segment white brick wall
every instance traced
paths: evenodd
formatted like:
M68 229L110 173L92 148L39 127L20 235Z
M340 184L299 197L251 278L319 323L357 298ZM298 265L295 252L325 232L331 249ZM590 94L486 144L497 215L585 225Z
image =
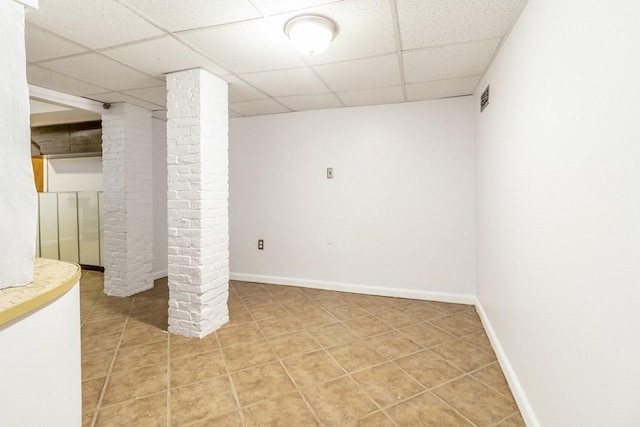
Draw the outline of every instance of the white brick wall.
M169 331L180 335L202 337L213 331L228 321L228 311L227 307L229 270L228 233L228 111L227 82L201 69L195 69L171 74L167 76L168 97L167 101L168 113L167 133L168 145L168 247L170 300L169 305Z
M103 168L104 190L104 232L105 294L117 296L128 296L153 287L152 272L152 251L153 239L151 129L151 111L127 104L114 104L103 115Z

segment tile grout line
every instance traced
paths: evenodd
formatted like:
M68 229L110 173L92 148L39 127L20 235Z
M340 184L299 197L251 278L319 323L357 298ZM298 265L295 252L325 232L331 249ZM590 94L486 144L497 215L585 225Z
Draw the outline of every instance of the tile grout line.
M513 413L491 424L487 427L493 427L497 426L503 422L516 415L521 413L520 412L519 409Z
M264 332L258 323L258 321L252 312L252 309L246 305L243 297L238 295L238 297L251 317L262 338L262 339L275 357L277 361L291 382L294 386L294 391L301 395L307 406L311 406L307 402L293 378L286 368L282 360L270 343ZM279 306L283 308L288 315L292 315L286 307L266 288L260 284L261 288L265 290L270 297L274 299ZM274 363L274 361L268 362L243 369L246 370ZM243 417L243 423L244 421L244 407L241 405L241 413ZM319 419L312 409L312 413L315 418ZM280 396L288 393L283 393L276 396ZM239 370L235 372L240 372L243 370ZM260 402L254 402L255 405ZM253 405L247 405L248 408ZM252 307L257 309L258 306ZM247 295L247 297L251 297L251 295Z
M96 297L89 311L85 317L81 322L81 328L83 327L87 320L94 311L97 305L98 301L100 297L103 293L101 291L101 294ZM82 279L79 281L80 285L80 290L82 287ZM82 301L82 292L80 292L80 298Z
M305 404L310 411L313 416L319 423L319 425L323 425L322 421L302 391L302 387L299 386L290 373L286 367L282 358L279 358L278 361L292 383L295 388L294 392L298 394L303 400Z
M93 419L91 425L93 427L95 427L100 410L108 387L115 364L119 354L120 348L127 325L134 305L135 297L131 302L128 314L123 325L120 337L116 346L115 351L105 378L105 383L103 386L100 396L96 405Z
M307 400L302 390L305 388L316 387L344 377L349 378L352 383L356 385L363 395L371 401L378 410L365 415L365 417L382 410L375 400L366 393L359 384L341 364L337 362L327 350L327 348L331 348L337 346L360 340L362 339L358 334L353 331L360 339L338 344L334 346L326 347L319 342L316 336L313 335L308 329L308 327L302 327L320 347L320 349L315 349L308 352L291 356L291 358L320 351L329 356L334 363L343 371L345 375L341 375L330 379L329 380L315 383L306 387L300 387L287 370L282 358L277 354L275 354L280 364L296 388L303 397L305 401L312 410L312 412L316 418L320 419L311 405ZM324 326L336 324L341 324L348 329L347 330L352 331L351 329L329 311L316 301L309 297L308 297L322 309L338 320L338 322L325 325L314 325L317 326ZM264 337L264 334L258 324L257 326ZM291 315L293 314L285 307L288 313ZM274 296L265 288L264 288L270 295ZM271 346L267 340L267 344L271 349ZM352 422L357 420L348 420ZM326 424L321 422L321 425ZM250 313L252 310L248 309Z
M337 365L341 367L353 384L355 384L362 394L368 398L374 404L378 411L374 411L363 416L362 418L365 418L379 411L382 412L382 407L364 390L358 381L353 378L352 373L347 371L329 352L324 349L324 350L329 356ZM358 421L357 420L350 420L349 422ZM369 369L370 367L362 369ZM395 421L394 423L392 419L392 421L395 426ZM383 363L388 363L388 361L387 361Z
M172 415L171 404L172 406L171 397L171 389L172 391L171 382L171 345L171 335L168 331L168 325L167 328L167 361L166 374L167 394L166 422L166 426L171 427L172 423Z
M496 361L478 368L477 369L473 371L468 373L468 375L477 381L484 385L491 390L497 393L507 399L517 404L517 403L513 397L506 396L506 395L492 386L486 382L477 377L473 376L473 374L490 366L496 363L500 369L501 370L499 363Z
M219 328L218 330L214 331L218 345L220 354L222 359L231 389L233 395L237 405L241 421L243 426L248 427L244 415L243 410L236 387L231 374L223 349L222 343L218 335ZM230 320L230 311L228 307L228 301L229 297L227 297L227 309L229 316L229 322ZM241 301L246 310L247 308L242 299Z
M442 386L465 376L471 376L469 372L462 371L465 373L451 380L429 389L423 385L394 362L399 358L394 359L384 356L387 360L378 364L373 365L351 372L347 372L347 376L352 380L361 391L366 396L378 407L379 411L383 413L393 424L397 426L396 422L384 411L387 409L407 401L415 397L425 393L430 393L442 401L438 396L434 394L431 390ZM353 378L351 374L366 370L376 366L380 366L387 363L391 363L412 379L414 381L423 389L421 392L388 406L383 409L380 405L363 390L359 383ZM349 330L355 333L360 339L339 344L334 346L328 347L321 346L325 353L329 355L333 361L345 371L346 371L333 357L326 349L331 348L357 341L365 342L365 340L394 331L399 333L404 337L421 347L421 349L411 353L401 356L402 357L407 357L429 349L429 348L417 342L406 335L396 327L378 318L377 314L383 311L378 311L375 313L366 308L356 303L355 304L370 314L368 315L364 315L342 321L344 320L338 318L339 322ZM367 337L363 336L344 323L357 318L367 317L372 315L375 319L392 328L391 331L386 331ZM447 342L457 341L463 337L457 337L444 330L436 325L432 324L429 320L437 319L458 314L460 310L452 313L445 312L440 316L436 316L423 321L420 321L406 327L425 323L430 325L452 337L452 340ZM475 426L475 424L457 410L447 403L443 401L446 406L449 407L465 419L471 422L471 424ZM332 315L337 318L336 316L318 302L318 301L311 298L313 301ZM431 352L442 359L447 363L451 365L451 363L436 353ZM322 383L317 383L313 385L323 384L342 377L338 377ZM495 362L495 361L476 369L476 371L488 366ZM431 347L434 347L445 344L445 342ZM361 418L362 419L373 414L368 414ZM472 323L465 319L461 319L468 323ZM404 313L408 313L405 310L401 309ZM419 319L418 315L413 317L415 317ZM311 334L312 338L316 338ZM468 343L474 347L472 343ZM473 334L478 332L473 332Z
M297 355L291 356L292 357L296 357L314 352L321 351L329 356L346 374L338 376L326 381L315 383L306 387L312 387L330 382L343 377L349 377L368 398L373 401L374 405L379 409L365 416L365 418L377 412L381 412L396 425L395 421L386 414L385 410L398 404L406 401L416 396L429 392L435 395L431 390L442 386L450 382L463 377L468 376L478 381L492 390L496 392L501 396L505 396L503 394L471 375L472 372L476 372L497 362L494 361L470 371L451 380L429 389L424 386L412 376L408 374L405 370L399 367L394 361L400 358L391 359L390 357L385 356L385 361L378 364L372 365L350 373L339 363L335 359L329 352L328 350L332 348L354 342L361 342L366 344L365 340L370 338L388 333L393 331L398 332L407 339L417 344L421 349L400 357L406 357L431 348L418 343L411 338L405 335L398 329L402 329L391 325L378 317L380 311L373 313L363 307L353 303L367 312L370 315L363 315L359 317L373 316L378 321L391 327L391 331L385 331L370 337L365 337L348 327L345 322L353 320L353 318L343 320L334 315L329 309L324 307L319 301L302 292L305 298L313 303L339 321L336 322L311 326L304 326L300 329L296 331L287 332L283 334L275 335L271 337L267 337L265 332L258 322L259 322L252 312L252 310L267 304L256 305L249 309L245 303L244 298L254 296L258 296L248 294L242 297L237 294L235 295L239 300L244 308L250 315L253 320L249 322L244 322L232 326L238 326L249 323L253 324L260 334L261 338L259 339L265 342L272 353L285 371L291 381L296 387L295 392L302 396L303 399L314 416L319 419L317 415L304 395L302 391L305 387L298 387L283 362L287 358L283 358L276 354L274 349L271 345L269 341L272 338L291 334L302 331L307 332L311 337L313 341L320 345L320 349L315 349L311 351ZM425 390L397 403L390 405L384 409L379 405L361 388L359 383L350 375L375 366L381 365L386 363L391 363L419 384ZM327 326L340 323L350 331L354 332L358 338L351 341L325 347L318 342L318 338L309 332L309 328L317 326ZM243 415L242 406L240 403L231 375L228 365L220 344L219 337L216 336L227 374L230 380L231 385L240 413L243 424L247 425ZM458 337L453 336L450 342L458 340L463 341L468 344L484 353L490 353L483 349L471 343L464 341L465 337L479 333L481 330ZM287 307L268 289L263 287L263 288L268 294L272 296L278 306L279 307L283 308L287 315L295 317ZM273 359L272 361L242 369L237 371L238 372L273 363ZM449 335L449 333L434 325L429 322L430 319L417 322L415 324L427 323L436 328L441 330ZM460 311L451 313L445 313L437 318L459 314ZM450 365L451 363L436 353L429 351ZM519 412L516 411L498 422L513 416ZM349 304L353 304L350 302L341 302L340 306ZM448 407L452 406L438 397ZM405 310L394 306L394 307L408 314ZM446 344L447 342L432 346L435 347ZM255 402L247 406L249 407L259 402ZM457 413L460 413L455 408L451 408ZM463 318L467 323L472 323L468 320ZM257 340L249 340L248 342L253 342ZM279 396L284 395L285 393L276 395ZM271 317L260 320L267 320ZM119 349L120 345L120 341L117 348ZM274 316L273 318L278 318L278 316ZM417 316L411 316L419 319ZM245 342L239 343L244 344Z

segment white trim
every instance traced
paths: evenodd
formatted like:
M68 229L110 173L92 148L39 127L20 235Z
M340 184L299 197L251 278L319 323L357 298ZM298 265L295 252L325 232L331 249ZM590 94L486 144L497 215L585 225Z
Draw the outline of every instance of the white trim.
M52 103L66 107L70 107L90 111L101 114L104 112L103 103L80 97L45 88L31 84L29 84L29 96L32 98L43 101Z
M433 292L422 290L395 288L337 282L323 281L285 277L269 276L241 273L230 273L230 280L254 282L279 285L285 285L347 292L373 295L397 297L453 303L470 304L474 304L477 299L472 295Z
M483 324L484 328L493 348L503 372L518 406L525 423L529 427L539 427L540 424L521 384L516 374L503 349L480 301L476 298L475 306Z
M168 270L162 270L158 271L152 272L152 280L155 280L169 276L168 275Z

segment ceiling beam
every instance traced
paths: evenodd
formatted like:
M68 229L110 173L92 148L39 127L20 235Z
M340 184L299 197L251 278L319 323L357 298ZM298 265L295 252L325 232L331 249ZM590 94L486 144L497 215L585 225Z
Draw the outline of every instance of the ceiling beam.
M59 105L64 107L68 107L95 112L95 113L102 114L104 110L103 103L53 90L30 84L29 85L29 96L34 99Z

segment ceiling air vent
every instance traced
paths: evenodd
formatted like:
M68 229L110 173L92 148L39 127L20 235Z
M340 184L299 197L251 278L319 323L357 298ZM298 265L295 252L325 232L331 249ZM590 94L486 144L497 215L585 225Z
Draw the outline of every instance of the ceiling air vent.
M487 106L488 106L489 102L490 86L488 85L481 95L480 104L480 109L482 113Z

